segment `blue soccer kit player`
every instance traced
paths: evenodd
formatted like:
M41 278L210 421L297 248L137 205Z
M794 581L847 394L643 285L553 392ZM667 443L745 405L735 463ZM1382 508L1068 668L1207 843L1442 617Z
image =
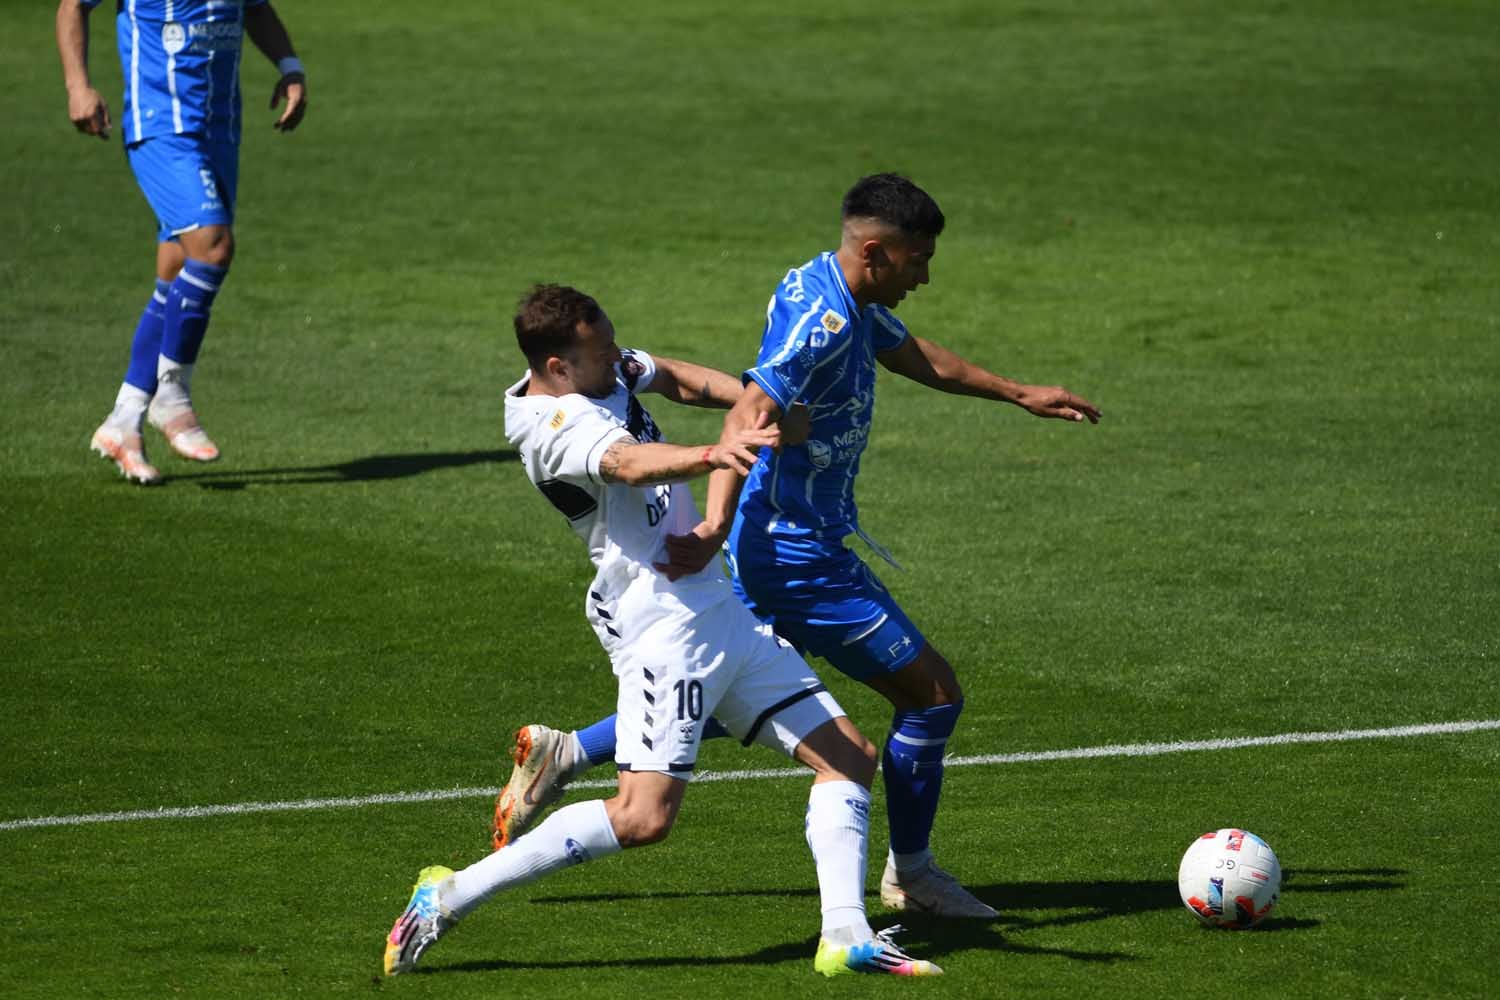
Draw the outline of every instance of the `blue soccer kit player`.
M128 479L145 485L161 478L146 459L140 432L148 418L178 454L194 461L214 461L220 452L201 427L190 396L190 383L215 299L227 275L234 252L233 225L241 128L239 70L245 34L279 68L270 106L286 103L274 126L283 132L297 128L307 108L305 76L283 23L267 0L118 0L115 31L125 85L121 121L126 158L157 220L156 285L136 326L129 363L112 412L92 436L91 448L114 462ZM90 81L87 62L89 15L101 0L61 0L56 17L57 40L68 94L70 118L81 133L107 139L112 124L108 106Z
M809 407L811 424L806 442L763 454L743 484L731 472L711 476L704 520L691 534L668 539L674 572L688 573L708 562L722 545L737 591L754 613L802 651L819 656L885 696L895 710L881 762L891 843L880 891L883 902L894 908L954 917L991 918L996 913L934 863L929 844L942 782L944 753L962 708L963 694L953 669L844 540L854 534L889 558L859 527L854 488L874 409L875 365L941 391L1016 404L1037 416L1096 422L1100 413L1092 403L1060 387L1022 384L993 374L932 342L913 336L891 312L908 293L929 282L929 265L946 220L932 197L903 176L883 174L862 178L844 197L840 246L789 272L771 299L757 363L745 373L745 391L726 417L725 434L778 417L798 401ZM496 811L512 835L589 763L601 763L613 753L613 718L565 735L535 724L518 732L515 771Z

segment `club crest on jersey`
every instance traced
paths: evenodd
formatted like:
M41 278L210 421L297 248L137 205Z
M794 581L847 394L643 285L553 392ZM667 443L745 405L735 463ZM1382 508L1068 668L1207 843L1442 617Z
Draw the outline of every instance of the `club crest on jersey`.
M549 428L554 431L560 429L565 421L566 415L564 410L558 409L548 423Z
M164 51L169 55L174 55L183 50L187 41L187 36L183 25L175 22L167 22L161 28L161 41Z
M831 334L838 334L847 325L847 321L837 313L831 309L824 312L820 320L821 327Z

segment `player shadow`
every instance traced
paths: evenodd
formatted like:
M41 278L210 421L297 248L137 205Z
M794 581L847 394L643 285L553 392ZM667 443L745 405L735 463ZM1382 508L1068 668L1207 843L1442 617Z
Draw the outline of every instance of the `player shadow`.
M339 463L297 467L279 467L243 470L216 470L163 476L163 482L192 482L204 489L223 490L239 490L251 486L272 486L364 482L408 478L441 469L517 461L518 454L511 450L477 450L473 451L375 455Z
M906 928L899 942L921 957L936 959L953 952L979 949L1005 951L1023 955L1044 955L1102 964L1137 960L1137 956L1121 952L1094 952L1029 944L1015 938L1015 932L1075 925L1155 911L1174 911L1182 908L1175 880L1096 880L1088 881L1010 882L968 886L976 894L1001 912L993 921L941 920L915 915L882 913L872 908L872 922L879 928L899 922ZM559 962L508 962L503 960L463 963L431 971L482 971L526 967L549 968L608 966L666 966L696 964L746 964L754 962L804 960L816 944L816 938L776 945L742 956L661 956L653 958ZM1284 871L1283 888L1298 895L1399 890L1405 888L1405 869L1379 868L1317 868ZM533 905L548 905L719 897L754 898L817 898L815 887L700 890L689 892L607 893L540 896L531 901ZM1307 930L1321 925L1317 920L1272 915L1254 930L1258 934Z

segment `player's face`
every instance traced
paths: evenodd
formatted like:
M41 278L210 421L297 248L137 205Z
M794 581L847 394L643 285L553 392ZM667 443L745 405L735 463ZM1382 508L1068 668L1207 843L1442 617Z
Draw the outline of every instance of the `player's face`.
M927 236L909 236L897 233L880 240L880 250L871 261L871 270L875 280L873 300L888 308L895 308L913 289L930 282L929 265L936 248L936 238Z
M568 357L564 359L574 390L592 398L605 398L614 391L616 380L616 367L622 359L615 341L615 331L607 315L603 314L593 323L579 322L576 328L577 337Z

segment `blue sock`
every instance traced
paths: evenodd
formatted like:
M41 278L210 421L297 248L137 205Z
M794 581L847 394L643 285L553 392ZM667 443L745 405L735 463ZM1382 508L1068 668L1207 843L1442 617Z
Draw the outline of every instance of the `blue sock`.
M613 760L616 743L615 732L616 715L611 715L577 731L580 744L591 764L595 765ZM725 738L731 735L716 718L711 716L704 724L703 739Z
M927 849L941 790L946 743L954 728L962 708L961 702L915 711L896 711L883 753L882 772L885 787L891 850L897 854L914 854Z
M596 765L613 760L616 742L615 731L616 714L611 715L577 731L580 743L591 764Z
M189 365L195 363L206 331L213 302L228 270L189 257L171 286L167 298L161 353L171 361Z
M156 289L146 305L134 334L129 365L124 381L150 395L155 394L157 387L158 356L161 351L165 317L165 310L170 284L158 278L156 282Z

